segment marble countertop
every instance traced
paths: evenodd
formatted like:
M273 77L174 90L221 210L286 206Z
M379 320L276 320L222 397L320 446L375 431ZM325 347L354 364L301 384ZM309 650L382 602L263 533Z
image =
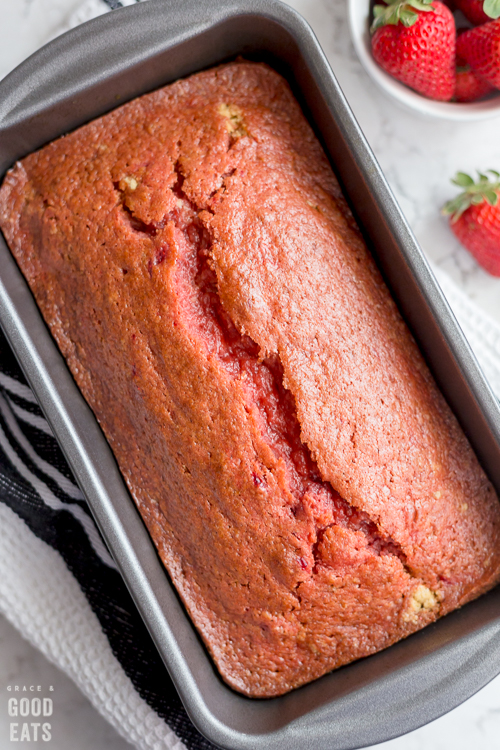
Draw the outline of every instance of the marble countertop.
M438 212L443 203L456 193L448 181L457 170L468 171L492 168L500 171L500 118L477 123L452 123L428 119L408 113L376 89L361 67L350 41L345 0L290 0L289 4L304 15L315 31L363 130L411 226L428 257L444 270L466 294L500 323L500 280L489 277L457 242ZM124 750L129 747L94 710L73 685L17 634L10 625L0 618L0 745L2 749L19 746L9 741L5 694L8 683L28 683L39 680L52 681L64 699L59 707L57 733L51 743L30 743L31 747L51 747L55 750L89 748L96 750ZM444 717L408 735L377 746L386 750L467 750L475 743L488 750L498 747L500 730L500 677L470 700ZM53 35L62 22L80 5L80 0L0 0L0 78Z

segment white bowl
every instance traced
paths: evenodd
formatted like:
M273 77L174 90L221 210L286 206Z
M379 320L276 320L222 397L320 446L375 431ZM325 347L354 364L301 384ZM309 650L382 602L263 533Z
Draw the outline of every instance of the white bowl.
M423 96L413 91L386 73L375 61L372 55L369 29L371 20L370 15L370 0L348 0L348 8L350 29L353 43L357 54L366 72L383 91L404 107L425 116L434 117L456 121L474 121L500 116L500 94L483 101L471 103L454 103L434 101Z

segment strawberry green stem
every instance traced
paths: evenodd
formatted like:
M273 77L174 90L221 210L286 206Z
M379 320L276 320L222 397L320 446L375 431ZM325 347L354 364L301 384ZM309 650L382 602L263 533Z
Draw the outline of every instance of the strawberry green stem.
M373 10L374 18L371 28L372 33L384 25L396 25L400 23L406 27L410 27L417 21L418 15L418 11L428 12L434 10L431 4L433 0L389 0L388 5L375 5ZM496 2L500 0L485 0L488 2Z
M500 17L500 0L484 0L483 9L485 14L491 18L496 19Z
M442 215L450 215L452 224L458 221L463 212L473 205L479 205L485 201L492 206L496 205L499 199L500 185L500 173L494 170L487 170L496 179L492 179L483 173L478 172L478 179L476 182L467 174L462 172L458 172L450 182L460 187L464 190L457 196L445 204L442 210Z

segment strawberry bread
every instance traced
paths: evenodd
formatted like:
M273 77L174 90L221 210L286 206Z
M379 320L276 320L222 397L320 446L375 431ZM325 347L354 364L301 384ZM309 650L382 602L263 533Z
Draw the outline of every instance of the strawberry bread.
M131 102L26 157L7 174L0 192L0 225L79 386L97 416L167 570L224 679L238 691L257 697L276 696L349 662L389 646L491 588L500 576L500 507L494 491L434 381L383 282L346 205L331 168L286 83L270 67L238 61L196 75Z

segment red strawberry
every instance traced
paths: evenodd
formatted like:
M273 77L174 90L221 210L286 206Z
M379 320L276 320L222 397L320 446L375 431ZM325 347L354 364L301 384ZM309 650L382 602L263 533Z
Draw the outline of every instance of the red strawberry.
M372 49L375 60L391 75L418 92L433 99L447 101L453 96L455 85L455 26L452 13L444 4L436 0L391 0L388 6L375 5L374 10Z
M450 227L459 240L488 272L495 276L500 276L500 173L493 170L488 170L493 176L492 180L484 174L478 172L479 178L476 183L469 175L459 172L451 182L463 188L463 192L443 207L443 214L450 216Z
M476 74L496 88L500 88L500 18L462 33L457 40L457 55L466 60Z
M456 82L454 100L461 103L477 101L494 90L487 82L477 77L468 65L458 57L457 61Z
M500 0L455 0L455 5L473 25L477 25L486 23L496 18L500 17Z

